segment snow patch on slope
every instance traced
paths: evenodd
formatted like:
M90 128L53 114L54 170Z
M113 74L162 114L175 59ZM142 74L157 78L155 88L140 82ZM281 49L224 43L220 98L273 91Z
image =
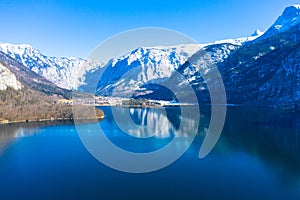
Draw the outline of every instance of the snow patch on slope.
M235 39L227 39L215 41L216 42L208 44L206 45L219 44L224 44L226 43L240 46L247 42L253 41L254 40L261 36L264 32L254 32L257 34L252 34L252 36L247 37L243 37Z
M22 85L17 79L15 75L6 67L0 63L0 90L5 90L9 87L10 87L16 90L22 89Z

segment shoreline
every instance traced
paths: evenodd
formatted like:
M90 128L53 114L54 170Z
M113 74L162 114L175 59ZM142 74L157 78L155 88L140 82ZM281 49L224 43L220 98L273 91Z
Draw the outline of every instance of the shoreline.
M105 116L103 114L103 116L95 118L56 118L40 119L35 119L27 120L29 119L21 120L17 120L11 121L7 120L3 121L0 122L0 126L3 125L16 124L20 123L25 123L42 122L47 122L64 121L71 121L75 122L75 120L78 121L83 121L96 120L100 120L104 119Z
M0 120L0 125L10 124L23 123L43 122L60 121L81 121L96 120L100 120L104 119L105 115L103 111L98 108L95 107L95 115L89 115L89 110L84 107L80 107L81 110L78 114L78 116L74 116L72 108L72 106L68 105L70 106L64 106L59 109L60 110L51 111L51 109L49 114L46 110L46 112L41 112L37 114L35 115L37 116L27 116L19 115L19 117L9 118L8 116L7 118L3 117Z
M101 120L105 118L105 117L104 113L102 116L94 118L56 118L36 119L28 119L14 120L12 121L4 119L0 121L0 126L3 125L13 124L22 123L44 122L65 121L82 121L97 120ZM136 105L107 105L109 104L102 105L96 104L98 105L85 105L83 106L103 107L111 107L132 108L149 108L160 109L170 107L192 106L196 106L193 104L184 104L158 105L152 106L146 105L148 106ZM262 108L274 111L287 112L294 113L299 111L291 109L274 109L273 107L261 106L246 105L230 104L215 104L215 106L222 106L226 105L226 107L239 108ZM212 106L209 104L200 104L203 106Z

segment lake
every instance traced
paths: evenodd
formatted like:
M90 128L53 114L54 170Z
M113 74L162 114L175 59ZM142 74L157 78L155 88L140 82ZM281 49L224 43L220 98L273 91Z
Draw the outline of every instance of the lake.
M210 121L210 109L205 107L201 109L200 123L197 134L192 144L180 158L170 165L162 169L148 173L127 173L115 170L101 163L91 155L81 142L75 125L70 122L52 122L13 124L0 127L0 199L300 199L300 113L292 113L276 112L265 109L232 107L228 107L226 122L221 136L213 150L204 159L199 159L198 154ZM169 108L164 113L161 109L137 108L119 108L120 113L130 113L132 120L141 125L152 123L158 127L169 123L169 128L162 129L158 134L151 135L151 131L141 133L131 132L139 136L126 134L116 125L109 106L104 108L106 116L104 120L98 122L107 136L114 144L127 151L138 153L155 151L165 146L175 137L187 137L195 131L186 127L186 133L176 133L180 122L185 120L193 124L193 115L186 119L180 118L181 112L180 108L175 107ZM99 124L89 123L77 125L87 131L87 136L95 140L94 127ZM186 106L181 109L191 109Z

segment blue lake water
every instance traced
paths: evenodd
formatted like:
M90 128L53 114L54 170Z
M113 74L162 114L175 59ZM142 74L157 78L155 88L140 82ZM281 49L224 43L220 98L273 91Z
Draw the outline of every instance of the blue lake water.
M300 199L300 114L275 112L254 108L241 108L233 107L228 109L225 126L221 136L214 149L203 159L199 159L198 155L210 118L209 109L201 109L201 120L198 132L192 145L179 159L167 167L157 171L143 174L132 174L118 171L110 168L100 162L89 153L81 142L74 124L67 122L30 123L0 126L0 199ZM118 146L123 149L134 152L150 152L161 148L168 144L174 137L179 137L175 130L181 120L188 120L193 123L192 116L188 119L180 118L180 108L169 108L166 114L159 109L137 109L122 108L119 112L129 112L136 123L146 125L145 116L154 123L163 124L170 122L174 129L164 129L157 135L147 138L134 137L124 133L119 129L111 115L110 107L104 108L107 117L99 123L109 139ZM95 124L87 123L79 126L86 128L88 136L92 137ZM188 126L185 134L189 134Z

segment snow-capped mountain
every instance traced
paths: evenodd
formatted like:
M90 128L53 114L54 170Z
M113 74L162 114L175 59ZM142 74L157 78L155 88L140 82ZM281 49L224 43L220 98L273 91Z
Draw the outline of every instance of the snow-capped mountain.
M241 45L225 43L206 46L191 56L178 70L189 82L193 87L201 103L210 103L209 91L207 87L207 83L216 88L220 86L213 78L203 79L203 74L207 77L214 77L214 70L216 66L219 69L226 89L226 94L228 103L233 104L257 106L270 106L285 109L300 110L300 21L298 21L300 13L300 6L295 5L285 9L283 13L271 27L260 37L252 41L245 42ZM185 81L173 75L164 83L174 91L185 91L184 85L180 85ZM158 87L150 87L151 92L146 95L141 95L138 97L158 99L167 98L162 92L162 88ZM280 30L278 27L279 23L281 26ZM189 94L186 93L187 99Z
M257 106L270 106L285 109L300 110L300 23L289 23L299 16L299 12L300 6L293 6L287 8L278 19L275 24L280 21L288 24L281 23L284 29L274 32L274 25L263 35L256 40L245 43L241 46L222 44L211 45L204 48L205 50L200 50L196 53L185 63L178 69L189 81L196 92L199 101L203 103L210 103L210 98L207 83L210 82L215 87L219 87L217 83L212 79L203 80L203 73L208 77L214 77L214 68L218 67L222 77L226 90L227 99L228 103L233 104ZM176 83L182 82L184 80L176 80L177 77L171 76L166 83L171 87ZM153 94L144 97L156 98L161 95L160 88L153 88ZM172 87L173 91L180 90L185 90L179 85Z
M250 37L217 41L209 44L188 44L169 47L140 47L118 58L113 58L106 66L102 66L97 63L93 64L82 59L60 58L55 58L44 56L38 51L27 45L0 45L1 51L22 63L30 69L45 77L51 81L66 88L79 89L83 91L92 91L97 88L96 95L128 97L143 97L168 100L165 91L161 87L153 86L161 84L168 85L174 91L179 90L184 91L185 84L181 84L187 79L194 89L200 102L209 103L210 99L206 81L215 81L212 79L204 80L202 75L212 76L216 66L221 73L226 90L228 103L258 106L273 106L300 110L300 42L300 5L293 5L285 9L282 14L270 28L264 33L257 29ZM82 71L77 67L83 63L87 65ZM181 73L185 78L179 78L175 76L176 72ZM14 69L9 69L15 74Z
M0 51L4 52L7 55L17 60L25 66L31 70L44 77L58 86L67 89L77 89L81 85L85 84L85 74L90 71L100 68L104 65L96 61L92 60L88 60L77 58L65 58L49 57L44 55L38 50L29 45L25 44L16 45L4 43L0 43Z
M215 60L219 61L226 57L228 53L240 46L259 37L262 33L256 34L258 35L243 38L222 40L207 44L191 44L163 47L144 47L138 48L127 54L118 58L112 59L105 68L105 70L99 82L97 89L97 93L98 95L127 97L134 96L141 94L146 94L150 92L141 86L151 83L160 83L170 77L174 71L178 70L178 68L186 62L188 58L201 49L205 49L209 46L220 45L221 48L212 53Z
M15 90L17 90L22 89L22 85L17 79L15 75L5 66L0 62L0 90L5 90L9 87Z
M214 72L215 68L218 64L223 62L234 52L242 46L235 42L231 43L225 42L226 43L217 42L214 44L210 44L205 46L188 58L186 62L179 67L176 72L172 73L170 77L163 82L163 87L159 84L145 84L145 88L147 91L147 93L136 93L134 97L141 98L145 98L165 100L173 101L176 96L180 95L182 100L183 98L189 102L190 89L186 88L192 86L196 92L199 91L207 91L207 82L203 79L203 75L206 75ZM166 87L175 94L172 94L164 89ZM184 76L178 76L178 72ZM207 103L206 100L205 98L205 103Z
M47 95L52 95L61 96L65 98L70 98L72 93L71 91L59 87L45 78L32 71L21 63L15 59L9 56L2 52L0 52L0 81L1 89L5 90L9 87L16 90L27 90L25 91L32 90L37 91L43 93Z
M229 43L239 45L252 40L256 39L259 35L249 37L223 40L208 44L189 44L165 47L147 47L139 48L118 58L113 58L106 66L94 60L87 60L79 58L50 57L43 54L38 50L29 45L25 44L16 45L5 43L0 43L0 51L15 59L34 72L42 76L53 83L62 88L87 92L94 92L97 87L97 83L100 81L97 93L103 95L111 95L111 91L114 90L114 94L118 96L125 92L130 93L138 88L147 81L159 82L164 79L170 77L171 73L181 65L194 53L205 46L214 44ZM116 80L129 71L131 71L124 80ZM113 89L117 87L120 90L119 95L117 90ZM105 74L101 75L105 70Z
M143 47L136 49L125 55L111 60L106 67L98 85L97 94L101 95L129 97L135 90L141 89L139 87L148 81L155 82L159 82L166 78L170 77L171 73L187 60L187 58L201 48L201 45L195 44L190 44L188 45L184 45L169 47Z
M226 59L227 60L218 66L222 73L224 82L226 86L228 101L238 104L270 106L300 110L300 22L300 5L295 5L286 8L283 13L276 21L266 32L266 33L257 40L249 43L239 49Z

